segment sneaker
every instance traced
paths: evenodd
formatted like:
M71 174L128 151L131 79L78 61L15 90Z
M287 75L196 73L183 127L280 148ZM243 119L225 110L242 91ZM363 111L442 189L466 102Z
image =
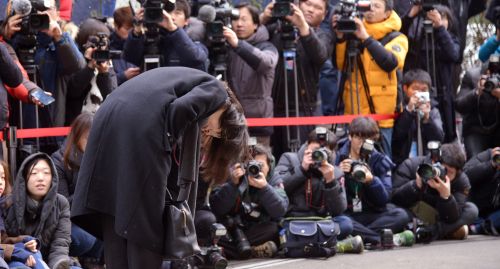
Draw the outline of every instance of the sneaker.
M469 231L468 226L466 225L464 225L462 226L453 232L452 232L445 236L445 239L454 240L464 240L467 238Z
M251 247L252 251L252 257L257 258L270 258L274 256L277 252L278 251L276 243L272 241L268 241L260 245Z
M361 236L357 235L356 236L345 239L336 243L336 249L337 253L354 253L359 254L363 252L364 250L364 245Z
M412 246L415 242L415 237L413 233L409 230L406 230L400 233L394 234L393 238L393 242L395 246L408 246L406 247Z

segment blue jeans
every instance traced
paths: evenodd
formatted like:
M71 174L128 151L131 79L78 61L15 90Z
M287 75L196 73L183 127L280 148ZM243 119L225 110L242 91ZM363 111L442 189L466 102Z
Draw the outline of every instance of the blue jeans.
M29 267L24 264L24 263L17 261L12 261L8 263L9 267L9 268L24 269L49 269L49 268L43 260L41 253L38 251L32 255L34 258L36 262L35 266L33 267Z
M337 216L333 218L333 221L339 225L340 232L336 239L340 240L344 239L353 232L353 224L351 218L348 217L348 216L340 215L342 216Z
M500 210L497 210L489 215L485 218L477 218L474 223L474 224L476 228L476 232L479 234L485 234L498 233L499 230L500 232ZM484 225L488 225L490 227L484 227L486 226ZM489 231L485 231L485 228L487 229Z
M87 232L81 228L74 224L72 224L71 229L71 243L69 253L70 256L79 257L83 256L86 257L90 257L98 259L102 258L103 250L103 243L92 235Z
M381 140L381 144L382 148L384 151L385 155L387 155L392 161L392 149L391 145L392 141L393 128L392 127L390 128L380 128Z

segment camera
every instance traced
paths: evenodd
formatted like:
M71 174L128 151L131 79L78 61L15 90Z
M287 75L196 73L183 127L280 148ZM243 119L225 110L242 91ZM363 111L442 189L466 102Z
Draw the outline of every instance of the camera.
M364 162L368 162L368 161L370 157L373 152L375 146L374 145L374 141L370 139L365 139L365 140L361 147L359 155L360 155L360 159Z
M417 169L417 174L421 177L423 184L427 184L428 181L434 179L432 178L439 177L442 181L446 181L445 177L447 173L446 167L442 166L438 161L437 163L431 164L424 163L419 165Z
M285 17L293 14L293 11L291 5L292 1L290 0L277 0L274 4L272 11L272 17L277 18L283 18Z
M226 226L228 229L232 238L233 242L236 244L238 253L242 259L250 258L251 254L251 247L249 242L247 238L242 229L244 226L242 222L240 214L237 214L233 216L228 216L226 222Z
M255 178L257 178L261 175L259 175L262 169L262 167L261 163L255 160L250 160L246 166L246 174Z
M341 16L337 22L336 30L342 33L351 34L355 32L357 28L353 18L357 17L361 17L362 13L370 10L371 6L370 1L341 0L334 10L334 14L338 14Z
M488 67L489 75L484 84L484 91L490 93L496 88L500 88L500 56L496 54L492 54L489 58Z
M201 253L196 256L202 259L196 261L196 267L200 269L224 269L227 267L228 263L227 259L222 255L222 248L217 245L219 240L223 237L227 235L227 231L224 225L218 223L214 223L211 227L211 235L212 245L207 247L201 247Z
M349 173L354 180L358 182L364 182L366 178L366 176L365 169L368 167L366 163L362 161L353 161L351 164L351 169L350 173Z
M427 144L427 148L430 153L431 160L434 162L439 162L441 159L441 143L438 141L429 141Z
M85 48L90 48L88 47L96 48L92 55L92 59L96 60L99 63L107 61L111 59L116 59L121 57L121 51L113 50L109 50L109 44L110 42L107 34L100 32L94 36L90 36Z
M498 154L494 156L493 155L492 160L493 162L496 167L500 166L500 154Z
M426 103L430 101L430 96L429 92L416 92L415 95L417 98L418 96L419 101L417 102L422 103Z
M413 4L417 5L421 5L422 6L422 10L425 12L431 11L431 10L435 9L436 6L440 4L439 1L435 0L417 0L413 2L415 3Z
M176 9L175 8L175 0L167 0L169 1L161 0L142 0L144 1L140 1L140 2L144 9L144 23L148 24L157 23L161 22L163 19L163 9L167 12L171 12Z
M313 166L315 168L319 168L324 160L328 161L329 157L329 153L327 149L324 147L322 147L313 151L311 156L314 163Z
M39 11L44 11L48 10L51 6L46 6L44 1L36 0L29 1L13 1L12 5L14 5L15 13L23 16L20 25L20 33L28 35L29 34L35 34L41 30L45 30L49 29L50 19L47 14L38 14Z

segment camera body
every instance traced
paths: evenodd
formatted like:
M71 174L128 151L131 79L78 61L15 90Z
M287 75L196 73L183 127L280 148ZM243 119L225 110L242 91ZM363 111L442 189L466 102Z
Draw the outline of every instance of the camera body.
M371 6L370 1L343 0L341 0L338 5L336 5L334 10L334 14L338 14L341 16L337 22L336 30L342 33L351 34L355 32L357 28L353 18L361 17L362 13L370 10Z
M274 4L272 11L272 17L277 18L283 18L285 17L293 14L293 11L291 6L292 0L277 0Z
M227 259L222 255L222 248L217 245L218 241L223 237L227 235L227 231L225 226L219 223L213 223L211 227L211 235L212 245L206 247L202 247L200 255L197 257L201 257L201 261L197 261L196 267L199 269L224 269L227 267L228 263Z
M328 151L325 147L322 147L313 151L311 156L314 163L312 167L317 169L318 168L319 168L324 160L328 161L329 159L329 155L330 155Z
M245 165L246 169L246 174L255 178L257 178L261 175L259 175L262 170L262 164L259 162L255 160L251 160Z
M353 161L351 164L351 170L349 173L354 180L360 182L364 182L366 178L366 176L365 169L369 168L368 161L374 149L374 141L370 139L365 139L360 150L360 160L358 161Z
M443 182L446 181L445 177L447 173L447 168L442 165L438 162L433 164L426 163L420 164L417 169L417 173L420 177L421 178L423 183L427 184L429 180L431 180L436 177L439 177Z
M417 98L418 96L419 101L417 102L422 103L426 103L430 101L430 96L429 92L416 92L415 95Z
M226 222L226 226L230 234L234 244L236 244L238 252L241 258L245 259L251 257L251 247L249 242L246 236L243 231L244 226L242 222L240 214L236 214L232 216L227 216Z
M417 5L421 5L422 6L422 10L425 12L431 11L431 10L435 9L436 6L440 4L440 2L436 0L417 0L413 2L415 3L413 4Z
M91 47L96 48L92 55L92 59L93 59L100 63L107 61L111 59L117 59L121 57L121 51L113 50L109 50L109 43L110 43L108 35L105 33L99 32L94 36L90 36L85 48Z
M141 4L144 9L144 23L147 24L153 24L161 22L163 19L163 10L168 11L166 12L171 12L176 9L175 8L175 0L174 1L168 0L169 1L161 0L144 0L139 2L141 3Z

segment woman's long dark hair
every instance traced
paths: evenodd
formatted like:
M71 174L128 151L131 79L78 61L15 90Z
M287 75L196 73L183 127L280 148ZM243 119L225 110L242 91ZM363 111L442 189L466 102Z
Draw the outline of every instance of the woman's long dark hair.
M229 97L227 101L224 105L225 109L220 118L220 126L222 131L221 138L213 138L205 152L206 160L203 169L201 173L204 179L208 181L213 181L216 183L224 182L229 176L229 165L233 163L243 161L250 157L247 146L249 137L247 125L242 106L236 98L233 92L226 86Z
M78 151L83 151L78 148L78 144L81 139L85 135L89 132L94 118L93 114L87 113L83 113L76 117L71 126L71 130L66 140L66 147L64 151L63 158L64 165L67 169L74 170L79 170L79 164L73 163L72 160L71 155Z
M3 167L5 176L5 185L4 190L1 196L5 196L10 194L12 191L12 183L11 179L9 166L8 163L3 160L0 160L0 165Z

